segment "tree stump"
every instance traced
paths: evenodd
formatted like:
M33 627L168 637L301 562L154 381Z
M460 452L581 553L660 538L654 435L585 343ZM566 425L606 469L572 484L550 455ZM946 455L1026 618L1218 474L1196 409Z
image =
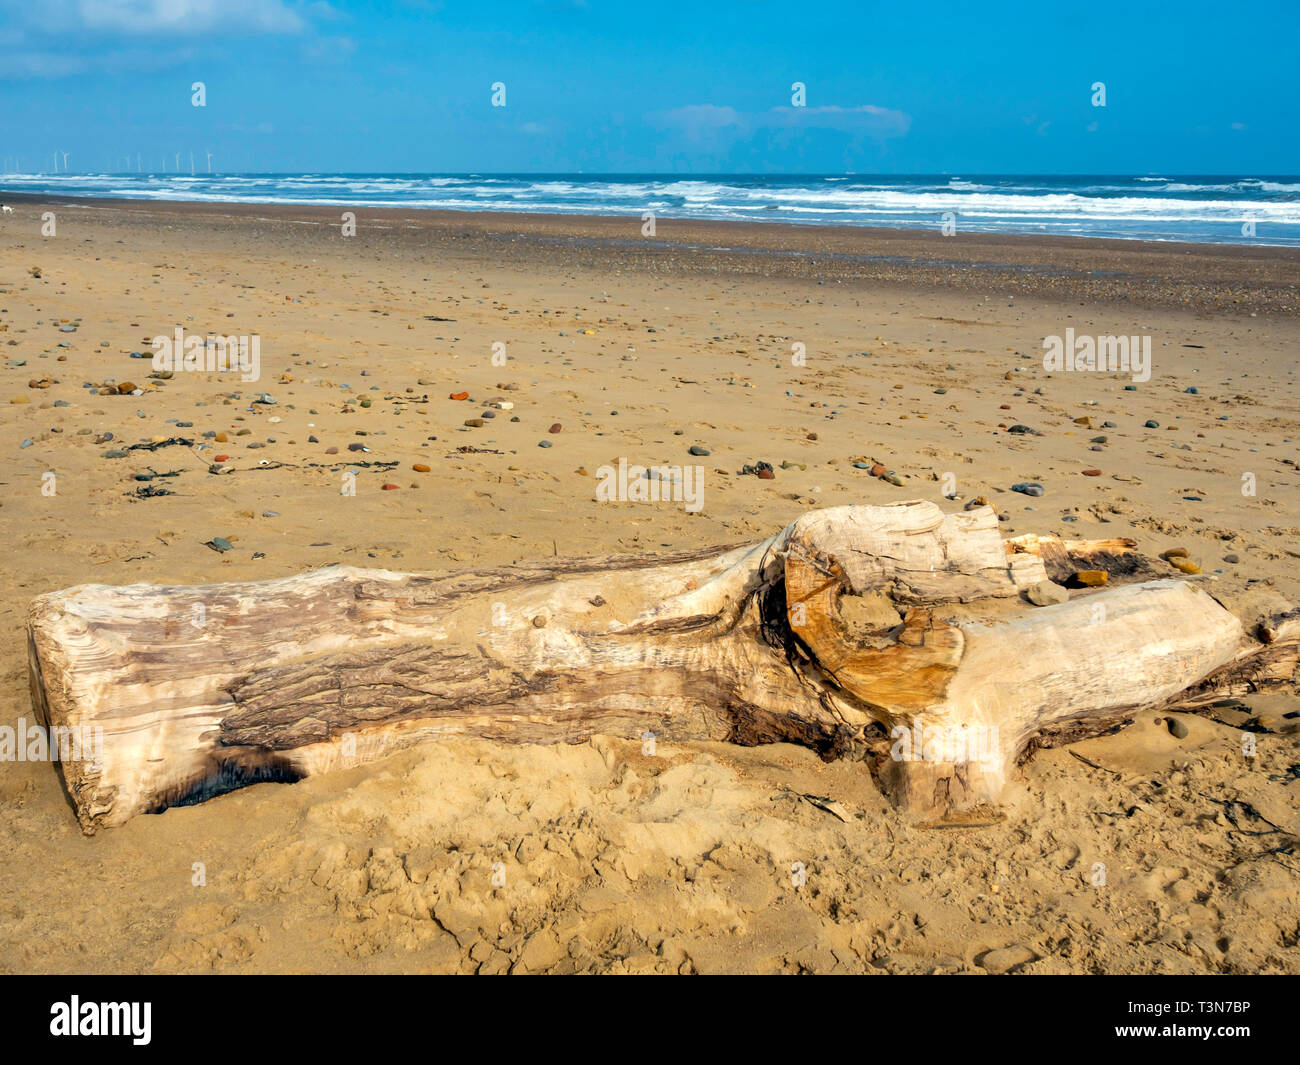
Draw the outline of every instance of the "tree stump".
M919 822L961 818L999 801L1019 757L1038 736L1108 728L1145 708L1193 707L1291 678L1300 652L1300 616L1283 602L1184 579L1169 565L1137 554L1131 541L1002 540L992 508L945 515L930 501L811 511L760 544L659 557L562 560L434 577L336 566L285 579L193 587L85 585L36 598L28 622L31 689L38 718L50 729L103 730L97 757L60 763L70 799L85 833L262 779L294 780L452 734L528 743L579 742L594 734L804 744L827 756L888 750L870 766L891 798ZM1086 568L1109 573L1108 586L1051 606L1033 607L1023 592Z

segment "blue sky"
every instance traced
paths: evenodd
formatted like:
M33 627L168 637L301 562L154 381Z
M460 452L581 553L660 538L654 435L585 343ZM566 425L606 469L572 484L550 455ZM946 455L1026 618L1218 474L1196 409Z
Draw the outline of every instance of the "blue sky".
M1300 2L1201 3L1020 2L947 4L701 0L647 4L609 0L497 0L373 3L344 0L0 0L0 154L30 170L52 168L54 151L67 151L71 170L124 169L127 155L154 170L192 151L222 172L555 172L1164 173L1293 174L1300 171L1296 110L1300 87ZM206 107L191 106L191 83L206 83ZM806 107L792 107L792 83L806 84ZM506 84L506 107L491 106L494 82ZM1093 82L1105 82L1106 107L1092 106Z

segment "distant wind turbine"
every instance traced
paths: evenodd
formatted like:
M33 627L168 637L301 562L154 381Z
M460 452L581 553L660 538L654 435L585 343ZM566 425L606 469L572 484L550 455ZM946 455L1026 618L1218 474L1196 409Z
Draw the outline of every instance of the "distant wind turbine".
M67 173L68 169L68 161L69 153L65 151L62 152L63 158L63 163L64 173Z
M195 172L194 159L194 155L191 149L190 156L191 172L191 176L194 176Z
M212 154L209 150L207 153L206 151L207 161L207 170L209 174L212 172L211 164L212 158Z

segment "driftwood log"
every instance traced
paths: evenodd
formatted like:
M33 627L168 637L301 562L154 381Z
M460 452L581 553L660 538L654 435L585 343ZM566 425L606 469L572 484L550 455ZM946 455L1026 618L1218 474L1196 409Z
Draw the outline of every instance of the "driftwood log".
M895 802L921 821L970 818L996 804L1019 758L1035 744L1109 728L1146 708L1195 707L1292 677L1300 644L1300 617L1270 594L1228 590L1209 578L1186 580L1170 564L1141 556L1127 540L1073 542L1033 536L1004 541L990 507L946 516L930 501L814 510L760 544L664 557L559 561L436 577L336 566L287 579L193 587L87 585L38 597L28 615L31 685L37 716L47 728L103 729L97 758L60 763L68 794L86 833L257 780L292 780L450 734L532 743L578 742L594 734L804 744L828 756L859 753ZM1044 581L1064 584L1077 569L1107 572L1107 587L1074 592L1068 602L1035 608L1023 593Z

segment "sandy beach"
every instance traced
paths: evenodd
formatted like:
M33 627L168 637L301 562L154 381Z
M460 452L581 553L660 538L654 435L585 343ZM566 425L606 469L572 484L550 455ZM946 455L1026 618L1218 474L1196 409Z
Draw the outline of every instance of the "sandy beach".
M1263 581L1300 603L1300 253L1296 249L660 220L649 238L640 219L362 209L345 237L339 208L6 198L15 209L0 222L0 632L0 726L32 720L24 623L33 596L78 584L193 584L283 577L333 563L432 574L554 557L666 552L760 540L815 507L928 499L950 513L982 495L1004 516L1003 533L1132 538L1150 556L1182 546L1204 572ZM49 762L0 764L0 970L8 972L775 972L1300 973L1300 699L1293 690L1182 718L1183 737L1144 716L1115 734L1038 752L1023 767L999 824L923 831L905 824L861 765L785 744L665 743L649 758L635 741L611 737L551 748L453 739L294 784L263 783L85 838ZM703 466L701 507L600 500L596 472L617 463ZM154 371L151 340L183 333L259 337L259 374ZM1066 333L1150 337L1150 374L1044 370L1043 340ZM770 481L739 472L761 460L774 468ZM1257 737L1257 756L1241 757L1242 729ZM897 486L868 472L875 461L898 473ZM1040 498L1011 491L1019 481L1043 485ZM56 236L41 236L43 213L54 212ZM830 797L847 821L811 800Z

